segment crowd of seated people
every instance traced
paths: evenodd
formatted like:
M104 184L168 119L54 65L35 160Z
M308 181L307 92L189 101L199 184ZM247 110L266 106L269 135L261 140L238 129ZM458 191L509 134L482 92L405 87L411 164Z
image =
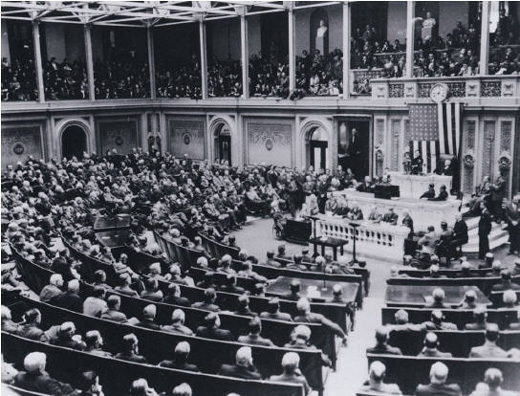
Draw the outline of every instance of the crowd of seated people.
M208 97L240 97L242 93L242 82L241 77L242 71L240 62L238 61L229 60L225 62L217 60L215 57L208 68Z
M77 59L71 63L65 58L60 64L53 56L46 64L44 68L44 77L45 99L50 100L83 99L88 99L88 80L85 61L82 59Z
M29 58L25 60L15 59L10 63L8 62L7 58L2 58L1 81L2 92L1 101L33 101L38 99L38 94L36 84L36 78L35 67L33 59Z
M392 44L389 40L383 40L380 36L375 27L368 23L364 29L359 28L352 34L351 41L351 67L354 69L363 69L382 68L383 72L381 76L388 77L402 77L404 73L405 63L405 46L396 38ZM383 56L376 56L376 54L386 54Z
M321 54L317 48L313 55L309 55L308 51L304 50L300 56L296 58L296 89L303 91L306 95L323 96L337 96L343 92L342 83L343 55L340 49L336 49L328 54Z
M176 67L170 67L165 64L156 63L156 83L157 97L162 98L184 98L199 99L202 97L201 88L201 75L200 62L194 53L189 61Z
M95 95L96 99L144 98L150 97L150 85L148 63L140 61L134 57L130 56L122 56L113 60L95 60L94 65Z
M250 96L255 97L275 97L288 98L290 94L289 89L289 64L280 57L273 51L269 57L265 56L261 53L252 55L249 62Z

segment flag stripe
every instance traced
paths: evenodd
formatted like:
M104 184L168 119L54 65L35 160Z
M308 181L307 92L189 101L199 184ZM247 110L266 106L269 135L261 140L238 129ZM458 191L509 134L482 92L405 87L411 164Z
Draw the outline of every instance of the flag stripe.
M452 125L453 127L452 107L450 103L445 104L446 110L446 117L447 131L445 131L445 137L448 143L448 148L446 153L451 155L454 151L453 150L453 130Z
M459 156L460 147L461 131L461 103L454 103L455 109L455 150L453 154L457 156Z
M438 132L438 136L440 143L440 147L442 151L445 149L444 128L443 113L443 105L442 103L438 103L438 128L439 128Z

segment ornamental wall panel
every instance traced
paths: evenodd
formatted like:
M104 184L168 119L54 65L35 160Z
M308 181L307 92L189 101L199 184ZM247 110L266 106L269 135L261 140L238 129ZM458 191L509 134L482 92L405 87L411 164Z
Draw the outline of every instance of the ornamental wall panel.
M133 149L141 146L138 137L138 133L139 129L138 124L138 118L125 117L124 119L115 119L99 120L97 126L101 154L105 154L109 151L117 150L117 154L126 154L131 153Z
M168 151L176 157L182 157L186 155L190 158L196 160L205 160L205 141L206 121L205 117L185 117L173 116L168 119Z
M36 160L44 158L44 149L43 142L42 125L38 124L39 125L16 126L10 126L2 127L1 138L1 160L2 170L6 169L6 165L13 165L19 162L24 162L30 155Z
M247 163L252 164L271 164L279 166L292 166L293 134L293 123L289 121L283 121L273 119L269 121L251 120L246 121L246 136L247 140L246 145L247 159Z

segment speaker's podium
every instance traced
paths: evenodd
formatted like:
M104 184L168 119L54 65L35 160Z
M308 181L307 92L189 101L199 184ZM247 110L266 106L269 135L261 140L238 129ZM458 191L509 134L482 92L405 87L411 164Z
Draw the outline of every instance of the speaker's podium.
M285 239L289 242L300 244L307 244L312 232L312 225L310 220L303 220L287 219L284 227L284 231Z
M400 197L400 188L396 185L382 184L380 185L376 185L374 188L374 196L375 198L384 199L390 199L393 197Z

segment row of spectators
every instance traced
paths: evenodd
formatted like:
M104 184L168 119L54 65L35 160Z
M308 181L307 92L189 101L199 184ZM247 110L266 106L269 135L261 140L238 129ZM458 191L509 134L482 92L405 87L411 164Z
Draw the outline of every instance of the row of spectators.
M148 64L140 61L135 58L124 59L104 62L97 60L94 65L95 95L96 99L142 98L150 97L150 90L149 71Z
M15 59L10 65L6 57L2 58L1 79L1 101L33 101L38 99L38 91L36 85L36 80L35 67L34 63L31 59L26 62Z
M242 94L242 80L241 63L238 61L229 60L225 62L222 62L215 58L212 62L208 69L208 93L209 97L240 97Z
M58 63L54 56L47 63L44 68L44 76L45 98L47 100L87 99L88 99L88 79L87 75L86 64L83 59L77 59L71 63L65 58L62 63Z
M249 73L250 95L254 97L274 97L289 98L289 66L287 61L281 59L273 53L268 57L263 56L261 53L252 55L249 64Z
M184 98L199 99L202 97L201 84L201 73L200 62L194 53L189 62L180 66L175 68L170 65L157 64L156 73L156 90L158 98Z
M310 56L306 50L302 51L302 55L296 59L296 88L303 91L306 95L329 96L338 96L342 91L342 83L343 53L338 48L326 55L321 54L319 50L315 49L314 55Z

